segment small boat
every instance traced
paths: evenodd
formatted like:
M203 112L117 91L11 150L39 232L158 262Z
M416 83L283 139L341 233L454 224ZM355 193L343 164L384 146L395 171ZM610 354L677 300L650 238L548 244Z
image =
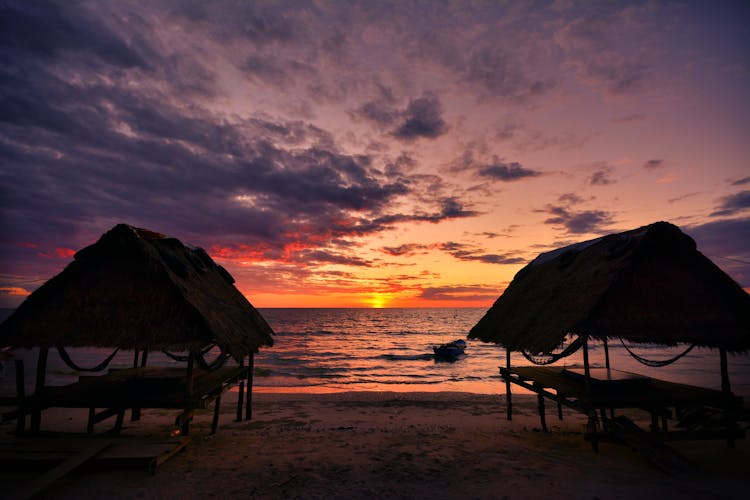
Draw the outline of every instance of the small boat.
M433 347L435 358L439 360L455 361L464 355L464 351L466 347L466 341L459 339L448 343Z

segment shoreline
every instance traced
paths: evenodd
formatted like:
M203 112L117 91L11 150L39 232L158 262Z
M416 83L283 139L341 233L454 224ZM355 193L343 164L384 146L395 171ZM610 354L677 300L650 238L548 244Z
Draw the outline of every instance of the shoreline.
M680 443L674 447L701 466L703 473L689 476L668 476L623 445L603 443L597 455L583 439L584 417L566 409L560 422L554 408L547 408L548 433L540 432L535 395L514 395L514 420L506 421L504 396L457 392L429 392L355 391L342 393L253 393L253 420L234 422L236 393L225 393L217 435L209 435L212 409L198 411L191 427L191 441L186 450L167 461L154 476L135 470L82 473L61 479L47 492L50 498L197 498L216 497L251 498L623 498L705 497L744 498L747 487L746 464L750 462L750 450L745 440L739 440L734 450L719 441ZM176 410L144 410L141 422L125 422L123 436L165 436L173 427ZM87 411L46 410L41 428L82 432ZM3 486L9 488L34 480L34 474L0 474ZM112 426L111 420L97 425L95 432L100 434ZM7 422L0 427L3 437L13 428Z

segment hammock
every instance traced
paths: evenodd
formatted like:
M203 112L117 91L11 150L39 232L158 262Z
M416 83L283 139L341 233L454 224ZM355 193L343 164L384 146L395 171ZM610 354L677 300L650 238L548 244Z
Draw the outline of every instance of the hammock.
M580 337L578 337L562 351L556 354L538 355L533 355L523 350L521 352L526 359L534 364L543 366L551 364L563 358L570 356L580 348L582 344ZM542 356L547 356L547 358L542 358Z
M695 344L690 345L685 351L677 355L672 358L665 360L650 360L642 357L633 352L624 342L620 336L619 340L628 353L635 359L639 362L647 366L652 367L661 367L666 366L673 363L682 357L688 354L695 346Z
M106 369L109 364L115 356L120 349L119 347L114 350L106 359L99 364L95 366L90 368L86 368L78 366L70 357L66 351L63 346L57 346L57 350L61 358L68 367L74 370L84 372L97 372Z
M214 370L224 365L231 355L222 351L216 359L209 363L205 362L204 355L207 353L217 345L212 344L202 350L201 352L197 353L193 356L199 367L205 370L210 371ZM187 362L191 356L189 355L184 356L171 353L163 349L162 353L174 360L180 362Z

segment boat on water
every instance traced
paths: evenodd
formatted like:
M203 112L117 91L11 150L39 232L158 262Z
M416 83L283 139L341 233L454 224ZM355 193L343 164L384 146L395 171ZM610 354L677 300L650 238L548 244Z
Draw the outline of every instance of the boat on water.
M463 339L459 339L448 343L437 346L433 346L433 350L435 355L436 360L454 361L465 355L466 343Z

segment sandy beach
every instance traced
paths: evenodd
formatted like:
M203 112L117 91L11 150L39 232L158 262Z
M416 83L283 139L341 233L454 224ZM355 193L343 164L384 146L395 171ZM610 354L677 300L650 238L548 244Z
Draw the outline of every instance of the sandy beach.
M255 394L253 421L233 422L234 408L231 396L225 401L218 434L210 436L211 411L197 413L191 429L192 440L188 448L165 463L153 476L142 470L78 473L59 480L46 494L47 498L480 498L746 498L750 450L742 439L733 450L720 441L682 443L673 445L701 469L699 474L669 476L622 445L602 444L599 455L581 437L584 424L582 416L566 410L562 421L548 408L549 433L540 432L535 396L517 396L514 400L514 420L506 421L504 397L450 392L422 393L363 392L326 394ZM149 410L138 423L126 422L123 435L166 437L172 429L175 411ZM85 411L50 410L44 414L43 428L79 432L85 427ZM34 474L1 474L4 492L34 479ZM97 425L96 432L105 432L112 420ZM1 428L4 436L13 429L7 424Z

